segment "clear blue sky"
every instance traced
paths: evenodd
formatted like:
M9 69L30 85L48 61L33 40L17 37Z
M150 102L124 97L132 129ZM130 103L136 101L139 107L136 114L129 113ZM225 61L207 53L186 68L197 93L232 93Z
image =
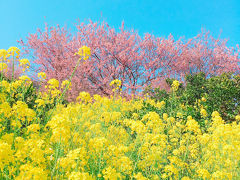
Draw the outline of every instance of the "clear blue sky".
M43 28L45 22L51 25L66 25L71 28L72 32L76 31L74 25L79 17L80 21L87 22L89 18L95 21L100 21L104 20L111 26L118 28L123 20L125 21L125 26L137 30L142 35L148 32L158 36L167 36L171 33L177 40L181 36L188 38L192 37L200 33L202 28L209 30L216 38L221 32L221 37L229 39L229 46L234 46L240 43L240 0L111 0L84 0L21 0L0 0L0 49L18 45L16 41L22 38L25 39L28 33L34 33L38 27Z

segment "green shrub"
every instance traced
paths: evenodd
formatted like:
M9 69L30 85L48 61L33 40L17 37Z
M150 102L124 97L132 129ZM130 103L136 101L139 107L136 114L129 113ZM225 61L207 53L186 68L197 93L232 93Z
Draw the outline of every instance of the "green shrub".
M185 76L185 86L181 83L177 92L174 92L178 103L185 104L188 109L189 114L191 115L199 121L200 121L201 117L200 111L202 107L207 111L209 120L211 117L211 113L217 110L226 121L234 121L236 115L240 113L240 75L233 75L233 73L224 73L219 76L214 76L207 78L205 74L201 72L197 74L189 74ZM149 88L144 91L149 94L151 98L157 101L166 101L166 107L167 107L171 98L171 92L167 93L166 91L159 88L151 89ZM174 79L166 79L167 83L170 87ZM177 108L177 105L173 106L171 104L171 108Z

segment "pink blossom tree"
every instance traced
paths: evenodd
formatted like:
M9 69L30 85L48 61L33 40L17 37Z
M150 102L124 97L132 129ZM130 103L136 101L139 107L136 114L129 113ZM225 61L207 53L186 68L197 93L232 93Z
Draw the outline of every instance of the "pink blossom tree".
M76 64L78 57L74 55L81 46L85 45L91 48L92 55L89 59L80 63L72 80L72 89L69 93L69 98L73 99L78 95L79 91L87 91L92 94L109 95L112 93L109 83L115 79L120 79L122 82L123 95L140 94L143 89L150 84L153 87L161 87L163 80L167 77L175 78L182 81L185 74L197 72L204 72L208 75L216 75L225 72L231 72L239 73L239 47L229 49L226 45L227 41L214 38L207 33L202 33L193 38L186 40L182 38L175 41L172 35L167 38L156 37L150 34L146 34L142 38L133 30L126 30L123 23L118 32L106 23L95 23L90 20L89 24L82 23L76 26L78 31L76 35L71 35L66 28L54 27L46 27L44 31L38 29L36 33L28 36L26 42L19 41L26 55L31 54L35 64L35 72L42 71L46 72L48 79L55 78L61 81L69 78Z

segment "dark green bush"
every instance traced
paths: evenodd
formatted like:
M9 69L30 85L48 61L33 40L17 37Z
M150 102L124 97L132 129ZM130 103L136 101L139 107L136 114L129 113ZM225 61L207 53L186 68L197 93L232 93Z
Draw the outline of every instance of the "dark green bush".
M240 75L233 75L233 73L224 73L219 76L214 76L207 78L205 74L201 72L197 74L190 74L185 76L185 86L181 83L177 92L174 93L178 101L178 103L185 104L189 110L190 114L194 117L200 121L201 117L200 112L201 106L207 110L209 120L211 117L211 113L214 111L218 111L221 115L225 121L233 121L236 115L240 113ZM146 89L145 93L148 93L153 100L160 101L165 100L166 104L170 104L168 102L172 92L167 93L165 90L161 90L159 87L155 89ZM166 79L167 83L170 87L174 79ZM202 97L206 98L206 102L201 100Z

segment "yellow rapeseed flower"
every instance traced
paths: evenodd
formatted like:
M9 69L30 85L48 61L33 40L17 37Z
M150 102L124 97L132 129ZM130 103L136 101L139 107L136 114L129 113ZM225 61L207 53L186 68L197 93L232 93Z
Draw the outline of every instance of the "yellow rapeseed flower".
M235 118L236 121L240 121L240 115L236 115Z
M80 99L82 102L87 103L91 101L91 97L90 94L84 91L80 92L78 97L77 98L78 101Z
M8 52L8 54L12 56L16 55L16 57L17 59L20 53L20 49L16 47L10 47L7 52Z
M91 49L90 48L86 46L81 46L83 47L79 48L78 52L74 54L76 55L77 54L85 60L87 60L91 55Z
M110 86L116 85L118 87L122 86L121 85L121 80L117 79L116 79L112 81L111 80Z
M185 176L180 180L191 180L189 177Z
M44 108L45 104L45 101L42 99L38 99L34 102L38 104L36 107L40 107L43 106Z
M65 88L69 83L69 88L68 86L69 90L71 90L71 86L72 86L71 82L68 81L70 80L64 80L61 85L61 89Z
M37 73L39 74L37 75L41 82L42 81L46 79L46 73L44 72L39 72L41 73Z
M24 73L26 68L27 70L30 66L29 60L27 59L23 59L19 60L21 68L22 67L23 67L23 71Z
M59 86L59 81L58 80L53 78L54 79L50 79L47 83L49 84L49 88L58 88Z
M20 65L20 66L25 65L31 66L30 65L29 60L27 59L21 59L20 61L19 59Z
M204 97L203 97L200 99L204 102L206 102L206 98Z
M26 75L22 75L24 76L20 76L19 79L23 81L31 81L31 79Z
M207 111L205 109L201 108L200 113L204 118L207 117Z
M122 90L120 88L122 83L121 80L117 79L114 80L110 82L112 83L108 84L111 86L114 86L114 89L112 91L114 92L118 90Z
M3 60L6 60L7 52L5 49L0 49L0 59L3 58Z
M174 80L172 84L172 87L174 91L177 91L180 84L179 81L175 80Z
M7 71L7 67L8 67L6 63L0 63L0 71L5 71L3 70Z
M11 148L11 144L9 144L5 142L0 141L0 168L2 171L5 166L10 164L13 160L13 152Z
M138 180L147 180L149 178L144 177L141 172L136 173L138 174L134 174L134 178Z
M117 180L119 177L121 180L121 174L116 171L116 169L115 169L110 166L109 167L103 170L102 173L104 174L103 178L104 176L104 179L108 179Z

